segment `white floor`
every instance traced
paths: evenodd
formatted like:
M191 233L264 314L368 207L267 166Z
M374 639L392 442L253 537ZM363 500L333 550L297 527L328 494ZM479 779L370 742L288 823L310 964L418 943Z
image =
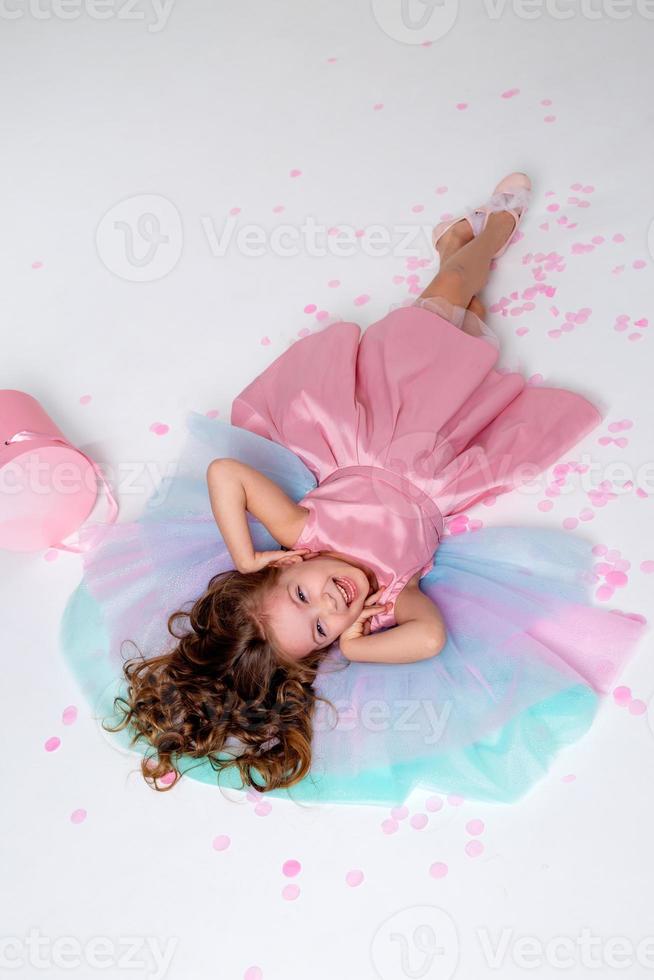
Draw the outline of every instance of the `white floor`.
M509 249L483 294L503 343L503 362L591 396L607 413L606 423L565 458L597 462L592 479L542 512L535 497L515 493L469 514L491 525L518 520L555 527L583 513L583 530L630 563L628 584L611 601L651 618L653 541L653 272L652 111L654 11L644 3L552 3L415 6L402 23L400 0L319 3L188 0L172 5L14 0L0 10L4 194L0 230L3 289L3 346L0 385L36 396L70 439L119 477L122 519L138 514L155 474L177 455L187 409L228 416L232 397L298 335L339 317L368 325L408 295L406 275L425 282L434 270L406 256L433 257L422 227L484 200L505 172L526 169L534 181L534 200L520 240ZM608 698L590 734L563 754L547 778L519 805L499 808L465 802L430 812L417 792L395 833L384 833L385 809L301 807L275 800L268 815L258 815L254 802L187 780L169 794L156 794L141 781L132 758L114 750L95 724L55 645L61 611L80 577L79 558L60 552L22 555L0 552L4 662L2 764L3 897L0 966L10 977L154 978L174 980L403 980L407 978L648 977L654 968L650 881L654 872L654 718L651 637L643 643L620 682L631 689L632 709ZM331 227L382 225L390 245L355 236L351 255L337 255ZM472 819L484 822L479 856L467 854ZM250 224L262 237L261 255L237 232ZM607 479L613 500L587 493ZM220 241L231 219L234 233L221 255ZM73 724L61 720L68 706L79 709ZM410 824L419 812L429 817L421 830ZM306 224L318 225L314 249ZM91 517L106 517L102 500Z

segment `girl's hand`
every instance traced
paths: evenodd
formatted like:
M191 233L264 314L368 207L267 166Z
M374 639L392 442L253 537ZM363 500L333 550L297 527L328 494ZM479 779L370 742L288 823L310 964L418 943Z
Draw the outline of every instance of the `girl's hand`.
M248 573L257 571L265 567L274 562L279 561L285 557L297 555L305 555L311 553L311 549L306 548L295 550L281 550L255 551L253 558L247 565L238 569L241 573Z
M344 630L339 637L338 644L344 656L348 656L347 650L357 639L370 633L370 624L369 620L374 616L383 613L392 607L392 603L377 604L377 599L384 590L384 586L368 597L365 601L363 609L353 624Z

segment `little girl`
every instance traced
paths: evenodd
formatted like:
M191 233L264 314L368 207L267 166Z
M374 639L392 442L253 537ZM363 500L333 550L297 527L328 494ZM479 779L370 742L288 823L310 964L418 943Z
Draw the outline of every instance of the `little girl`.
M520 373L495 371L499 344L477 295L487 281L491 260L504 254L527 210L531 186L527 175L515 172L499 182L487 203L434 229L440 271L414 303L397 306L362 334L358 324L338 321L294 343L234 399L230 425L190 412L187 422L190 434L175 477L167 479L138 522L90 528L83 581L69 602L62 626L62 648L95 708L103 717L118 709L122 719L108 730L147 754L141 770L154 788L168 788L183 772L216 783L216 773L234 787L248 786L301 800L402 803L414 785L504 803L518 798L543 775L560 749L582 736L643 632L644 617L595 607L587 594L594 577L591 542L558 529L508 527L464 531L466 508L530 481L599 424L602 415L586 398L565 389L528 386ZM129 638L140 648L141 657L122 664L119 648ZM336 710L335 726L320 719L321 704ZM173 629L179 619L189 621L181 635Z

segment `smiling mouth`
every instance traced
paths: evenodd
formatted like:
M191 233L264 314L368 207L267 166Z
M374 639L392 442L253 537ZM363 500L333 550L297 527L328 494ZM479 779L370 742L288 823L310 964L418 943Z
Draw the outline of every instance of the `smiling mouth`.
M356 585L349 579L340 577L332 579L343 597L347 607L349 608L354 600L356 599L358 592Z

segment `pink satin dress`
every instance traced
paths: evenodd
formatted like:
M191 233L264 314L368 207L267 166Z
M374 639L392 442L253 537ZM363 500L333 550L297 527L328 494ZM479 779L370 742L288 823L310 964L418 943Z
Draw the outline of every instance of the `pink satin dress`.
M363 331L355 322L336 322L293 343L238 395L232 404L231 423L280 443L295 452L315 476L318 486L297 502L309 510L305 526L292 547L337 551L373 568L384 591L378 602L392 602L394 607L370 620L372 631L395 625L394 602L414 573L427 574L443 534L444 519L462 511L485 498L510 491L551 465L602 421L600 411L582 395L561 388L528 386L522 374L497 372L498 344L491 329L483 323L480 337L460 329L474 314L441 301L397 307Z

